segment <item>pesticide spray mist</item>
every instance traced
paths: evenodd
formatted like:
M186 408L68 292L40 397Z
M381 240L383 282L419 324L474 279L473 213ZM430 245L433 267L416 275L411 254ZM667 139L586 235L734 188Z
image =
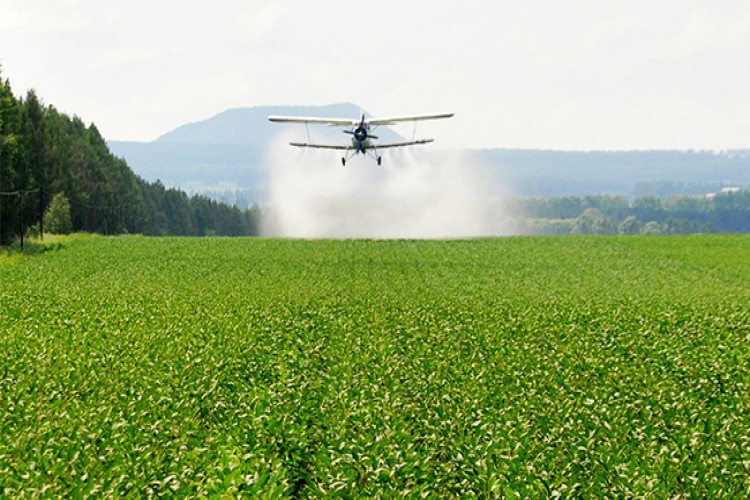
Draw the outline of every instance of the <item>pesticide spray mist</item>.
M508 192L499 192L496 183L486 182L477 167L468 163L461 153L426 152L415 147L382 151L383 165L379 167L372 158L357 155L342 166L336 151L291 148L284 137L279 137L270 147L267 156L269 175L268 207L262 222L262 235L270 236L313 238L450 238L504 235L509 233L507 221L494 208L493 199L508 198Z

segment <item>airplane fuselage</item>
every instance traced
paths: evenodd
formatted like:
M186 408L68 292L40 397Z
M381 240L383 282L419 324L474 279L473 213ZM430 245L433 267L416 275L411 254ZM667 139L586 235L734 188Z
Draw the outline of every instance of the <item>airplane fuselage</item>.
M367 149L373 147L373 145L370 139L369 130L369 125L364 121L364 116L363 119L354 130L351 131L352 137L352 146L356 151L358 153L365 153Z
M352 146L358 153L362 153L364 154L367 149L373 146L368 134L367 130L363 127L358 127L354 132L352 138Z
M352 142L352 146L358 153L362 153L364 154L366 150L372 147L372 143L369 139L362 141L360 141L353 137Z

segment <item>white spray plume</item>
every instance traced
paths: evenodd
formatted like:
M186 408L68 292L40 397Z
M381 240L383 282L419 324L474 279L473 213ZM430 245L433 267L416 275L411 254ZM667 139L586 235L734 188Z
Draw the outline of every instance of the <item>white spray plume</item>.
M286 134L281 134L270 146L267 156L269 175L268 207L261 225L262 235L307 238L452 238L503 235L510 234L508 222L494 208L492 201L501 198L508 199L509 192L498 192L498 187L483 179L479 169L469 163L462 153L428 152L418 147L378 151L384 158L380 167L371 157L356 155L342 167L339 152L330 150L298 149L288 145Z

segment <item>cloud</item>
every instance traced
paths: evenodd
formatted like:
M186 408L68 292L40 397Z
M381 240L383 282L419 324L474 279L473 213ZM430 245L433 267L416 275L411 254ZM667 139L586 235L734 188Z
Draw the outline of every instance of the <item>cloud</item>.
M128 0L107 4L92 0L0 0L0 42L3 73L19 91L34 86L44 100L95 123L108 138L149 140L185 122L204 119L227 108L267 104L321 104L351 100L380 115L449 110L457 113L449 133L443 134L441 144L452 146L587 149L670 147L746 147L750 131L750 117L746 96L750 78L750 5L736 0L699 1L583 0L550 3L544 0L473 1L469 3L383 0L363 11L342 0L313 4L295 0L282 3L252 3L230 0L215 4L197 0ZM688 106L695 117L689 134L677 120L679 102Z
M678 33L669 43L669 47L676 56L685 57L700 55L717 50L722 51L747 51L750 41L750 13L741 11L709 12L703 9L696 9L691 12Z
M237 17L236 24L237 29L252 41L257 41L268 37L279 29L285 17L286 11L284 4L278 3L269 3L251 8L243 12Z
M10 30L14 36L26 38L25 42L32 42L31 37L47 37L53 34L58 35L88 29L98 21L95 13L87 9L77 9L82 2L75 0L66 0L50 1L30 0L22 2L16 2L9 0L0 1L0 31Z
M159 52L153 49L144 47L130 46L105 51L99 54L91 65L92 70L98 70L105 71L127 67L139 66L144 63L153 64L158 63L159 59Z

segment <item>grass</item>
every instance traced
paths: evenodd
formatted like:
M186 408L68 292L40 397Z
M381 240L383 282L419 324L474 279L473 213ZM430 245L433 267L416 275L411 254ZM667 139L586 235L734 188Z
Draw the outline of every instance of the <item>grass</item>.
M4 246L0 246L0 264L16 261L23 255L32 255L61 248L65 242L73 238L84 236L85 235L63 235L47 234L42 238L33 237L25 239L23 249L19 240L15 240L12 244Z
M245 239L71 238L54 251L0 263L0 386L0 495L100 496L105 495L386 496L399 495L594 496L747 496L750 492L750 395L750 237L725 235L663 238L548 237L440 241L308 241Z

